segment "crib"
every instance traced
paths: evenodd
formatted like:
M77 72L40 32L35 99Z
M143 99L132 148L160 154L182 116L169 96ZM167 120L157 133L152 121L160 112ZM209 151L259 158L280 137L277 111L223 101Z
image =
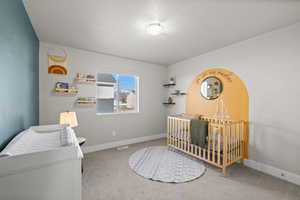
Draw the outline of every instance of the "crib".
M191 136L190 131L191 119L188 119L176 116L169 116L167 122L167 142L168 146L211 164L218 167L222 169L222 174L226 177L226 168L235 162L239 162L243 165L243 160L245 156L245 151L247 147L247 139L246 135L245 122L241 120L233 120L221 119L205 117L199 117L200 120L204 120L208 121L208 135L205 142L205 148L195 145L191 143Z

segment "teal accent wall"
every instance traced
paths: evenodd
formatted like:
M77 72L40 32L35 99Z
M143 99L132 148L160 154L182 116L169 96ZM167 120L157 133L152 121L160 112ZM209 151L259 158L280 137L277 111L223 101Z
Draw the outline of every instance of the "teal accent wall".
M22 0L0 0L0 77L0 150L18 133L32 125L37 125L39 117L39 97L38 88L39 74L38 70L39 60L39 41L34 31L28 16L25 10Z

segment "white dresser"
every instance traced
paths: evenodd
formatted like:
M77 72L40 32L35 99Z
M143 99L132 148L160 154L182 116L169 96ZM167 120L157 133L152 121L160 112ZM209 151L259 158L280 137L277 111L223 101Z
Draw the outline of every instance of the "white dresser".
M74 200L81 200L81 162L83 155L77 141L74 131L68 127L63 132L60 125L51 125L47 126L33 127L24 131L14 138L1 153L0 162L0 199L7 200Z

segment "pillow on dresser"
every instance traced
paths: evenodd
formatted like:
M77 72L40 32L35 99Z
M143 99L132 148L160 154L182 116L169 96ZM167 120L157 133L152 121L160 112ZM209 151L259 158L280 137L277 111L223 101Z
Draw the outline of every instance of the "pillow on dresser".
M59 138L61 146L67 146L73 143L70 130L71 131L73 129L68 126L69 125L63 124L64 125L58 124L53 124L55 125L51 125L33 126L29 129L32 130L37 133L49 134L54 133L54 132L59 133Z
M6 153L0 153L0 158L7 157L7 156L11 156L12 155L8 152L4 152Z

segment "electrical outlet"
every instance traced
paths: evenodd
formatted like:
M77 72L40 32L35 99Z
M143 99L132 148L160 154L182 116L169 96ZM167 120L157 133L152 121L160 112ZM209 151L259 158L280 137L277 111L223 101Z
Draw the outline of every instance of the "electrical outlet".
M116 131L114 129L112 132L113 137L114 136L116 136Z

